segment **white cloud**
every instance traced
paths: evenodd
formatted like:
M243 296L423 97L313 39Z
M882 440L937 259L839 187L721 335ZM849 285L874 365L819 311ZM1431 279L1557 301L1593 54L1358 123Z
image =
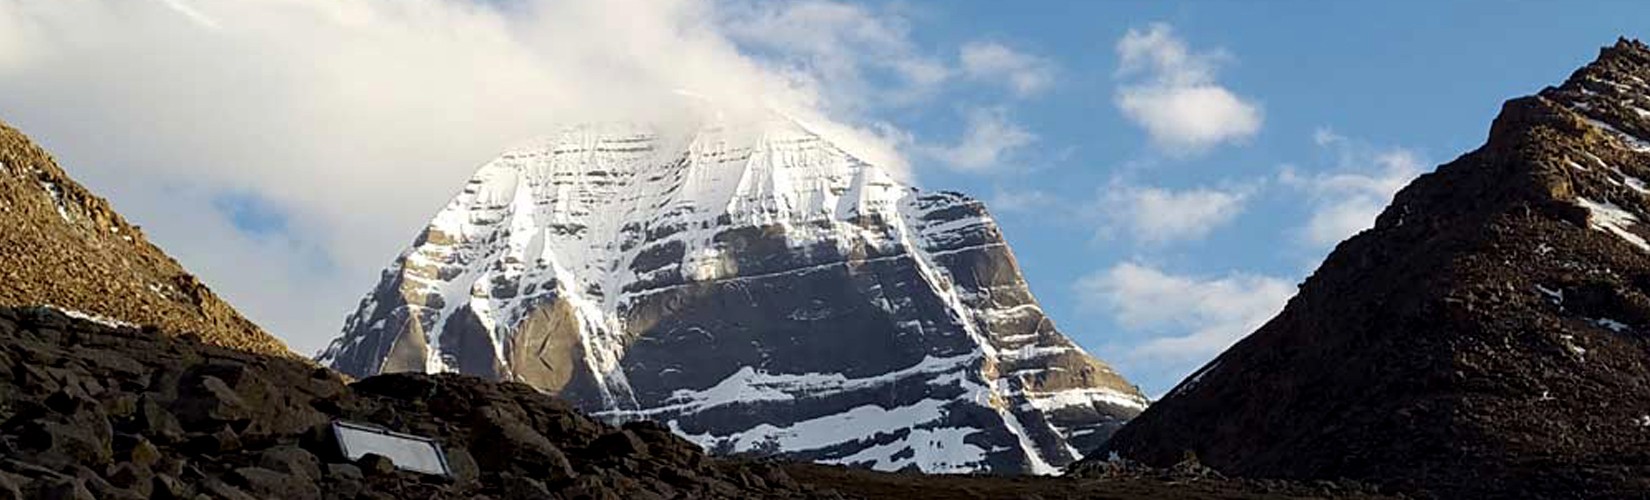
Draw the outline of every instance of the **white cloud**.
M966 130L955 144L939 146L918 146L918 151L939 160L948 166L959 170L977 172L1001 169L1004 161L1013 151L1036 141L1036 136L1009 120L1006 109L999 107L969 109L965 112Z
M1061 201L1053 195L1042 190L1030 189L1023 190L1002 188L998 187L987 204L992 211L1001 213L1018 212L1032 212L1062 205Z
M1182 156L1200 153L1218 144L1245 140L1259 131L1264 116L1259 105L1235 94L1215 81L1215 70L1218 62L1227 57L1221 52L1193 53L1166 23L1154 23L1144 31L1132 29L1115 45L1120 61L1117 75L1126 82L1115 92L1114 101L1126 117L1145 129L1155 146L1173 155Z
M846 138L866 159L899 168L904 164L891 141L902 133L858 118L856 111L878 102L879 86L891 77L909 95L921 95L946 78L947 70L912 47L900 17L843 4L813 1L779 7L758 3L658 0L473 2L457 0L250 0L237 2L98 0L13 0L0 3L0 107L8 120L53 150L68 170L148 230L162 245L250 316L300 349L311 352L335 335L343 317L391 259L478 165L519 140L549 133L568 121L679 120L692 113L672 90L689 89L728 107L755 101L781 107ZM282 212L286 231L252 235L234 227L215 202L227 193L244 193ZM756 57L741 44L758 46Z
M1077 283L1077 290L1085 304L1109 312L1121 327L1153 335L1151 339L1132 346L1125 353L1125 363L1152 362L1172 365L1183 373L1225 349L1275 316L1295 292L1295 287L1286 280L1267 276L1237 273L1217 278L1208 278L1171 274L1151 266L1134 262L1124 262L1084 278Z
M800 77L801 85L823 95L832 105L857 111L870 106L908 105L932 95L940 84L950 78L952 71L936 57L925 54L910 40L908 23L897 13L827 0L805 0L797 2L740 1L722 3L721 26L730 39L758 51L758 58L776 66L784 73Z
M1425 162L1411 151L1399 148L1375 150L1354 142L1325 127L1314 132L1314 143L1338 156L1338 163L1332 171L1307 175L1299 174L1295 168L1286 166L1279 175L1280 182L1305 194L1311 206L1311 215L1303 226L1297 229L1298 237L1313 248L1331 246L1373 225L1376 218L1396 193L1421 173Z
M1121 226L1139 241L1152 244L1201 239L1214 229L1235 219L1243 210L1254 189L1250 187L1223 189L1202 187L1180 190L1113 182L1102 195L1101 206L1105 215L1113 224Z
M1043 58L1017 51L1000 43L987 41L976 41L965 44L960 48L959 57L964 74L973 80L999 82L1005 85L1018 96L1027 97L1042 91L1052 84L1054 79L1054 65Z

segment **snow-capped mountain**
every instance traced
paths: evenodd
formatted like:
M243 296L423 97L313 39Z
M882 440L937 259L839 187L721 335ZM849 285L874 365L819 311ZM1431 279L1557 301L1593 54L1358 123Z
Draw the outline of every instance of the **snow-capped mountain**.
M354 376L403 371L455 371L528 383L567 398L585 410L609 419L654 419L715 452L768 454L887 470L1053 472L1097 445L1147 404L1139 390L1059 333L1034 300L999 229L980 202L956 193L923 193L851 153L810 126L774 111L736 118L713 116L687 127L607 124L572 127L487 163L387 270L319 360Z

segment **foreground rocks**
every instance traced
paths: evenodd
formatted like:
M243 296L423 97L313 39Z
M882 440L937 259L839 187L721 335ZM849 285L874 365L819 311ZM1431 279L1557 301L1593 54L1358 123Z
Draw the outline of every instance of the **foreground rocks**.
M714 458L654 423L638 422L616 427L594 421L524 384L492 382L460 375L384 375L347 385L335 372L283 357L263 356L201 344L191 337L176 338L69 318L54 310L0 308L0 498L218 498L369 499L392 498L551 498L576 499L773 498L1171 498L1190 496L1235 498L1376 497L1372 491L1351 486L1234 480L1194 468L1151 469L1119 466L1106 476L1079 480L1042 477L962 476L885 473L819 465ZM454 474L449 478L399 471L389 459L371 454L353 462L341 456L326 431L335 418L438 439Z
M797 482L777 465L709 459L694 445L651 423L606 426L576 413L569 406L521 384L488 382L467 376L389 375L348 385L334 372L285 358L261 356L143 332L71 319L51 309L0 309L0 373L9 374L0 387L0 498L263 498L838 498L840 494ZM345 419L441 440L455 475L448 478L399 471L385 458L370 455L354 463L339 455L326 430L333 419Z

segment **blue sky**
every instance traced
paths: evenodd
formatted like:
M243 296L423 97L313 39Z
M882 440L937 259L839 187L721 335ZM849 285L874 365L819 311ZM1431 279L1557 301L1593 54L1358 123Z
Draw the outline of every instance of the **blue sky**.
M1557 83L1619 36L1644 37L1650 6L1640 2L965 2L912 3L718 0L508 1L374 0L345 4L324 0L209 2L194 0L22 0L0 4L0 116L46 144L67 167L254 319L308 353L326 343L380 271L477 165L511 144L563 122L645 114L649 91L677 88L779 96L828 120L859 131L928 189L957 190L985 199L996 213L1035 293L1062 330L1156 396L1277 310L1339 237L1359 228L1408 179L1479 145L1502 101Z
M989 200L1035 194L1046 202L1024 210L1002 205L994 208L1037 296L1062 329L1096 354L1116 364L1151 395L1160 394L1209 357L1209 350L1189 349L1184 357L1139 357L1133 352L1154 337L1184 335L1203 325L1247 334L1243 321L1160 320L1134 324L1118 320L1123 308L1077 283L1131 262L1192 282L1176 288L1207 300L1227 299L1226 292L1248 294L1264 287L1252 280L1229 281L1235 274L1276 279L1292 287L1312 270L1331 245L1306 241L1297 233L1316 210L1310 187L1290 188L1277 177L1289 165L1302 175L1381 175L1380 155L1406 150L1423 172L1478 146L1503 101L1560 82L1618 36L1644 37L1650 6L1627 2L1564 4L1553 2L1395 2L1378 9L1355 2L1067 2L1029 6L996 2L951 2L914 16L912 35L927 44L947 46L985 38L1049 60L1056 74L1047 90L1025 99L1005 99L989 90L967 89L895 120L919 136L940 137L961 133L955 102L1000 102L1013 122L1038 138L1030 145L1006 152L1000 168L985 174L954 171L918 156L916 169L925 188L962 190ZM1115 104L1120 58L1115 45L1131 30L1149 30L1152 23L1163 23L1194 52L1222 52L1215 81L1263 109L1263 122L1256 133L1188 157L1164 153ZM1145 242L1090 210L1119 178L1136 185L1175 190L1253 186L1238 215L1197 238ZM1325 146L1315 140L1323 130L1345 139ZM1182 301L1165 301L1164 307L1187 308Z

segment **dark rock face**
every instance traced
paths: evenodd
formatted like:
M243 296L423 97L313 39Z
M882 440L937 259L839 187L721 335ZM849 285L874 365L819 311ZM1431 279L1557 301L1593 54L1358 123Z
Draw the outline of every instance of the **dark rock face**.
M1092 448L1146 405L1138 389L1060 334L1033 298L1000 231L981 203L956 193L920 193L787 118L749 123L710 123L681 137L654 128L593 126L571 129L541 145L509 153L484 167L384 275L319 360L350 375L452 371L526 383L555 393L607 421L651 419L717 452L770 455L891 470L1049 472L1076 459L1074 450Z
M52 384L20 384L18 377L0 377L0 498L335 498L842 498L835 493L797 482L770 464L709 459L697 446L651 423L614 428L576 413L572 407L522 384L490 382L468 376L407 374L377 376L346 386L336 373L296 360L234 351L140 331L66 318L54 310L0 308L0 360L17 360L10 373L29 367L53 367ZM438 439L447 451L456 477L447 479L400 471L383 456L350 464L325 436L328 421L345 419ZM179 378L156 375L181 370Z
M1076 470L1089 472L1113 454L1159 466L1172 463L1188 451L1222 473L1261 477L1364 479L1409 492L1455 498L1538 496L1574 498L1643 497L1650 487L1650 358L1650 225L1650 200L1643 182L1650 174L1650 54L1644 44L1622 40L1560 86L1506 103L1484 146L1422 177L1400 192L1371 229L1340 244L1279 316L1203 368L1123 429Z
M50 156L20 132L0 122L0 229L0 301L0 306L53 306L119 322L157 326L165 332L198 334L209 343L269 354L291 355L282 342L248 321L149 241L141 230L116 213L107 203L68 177Z

